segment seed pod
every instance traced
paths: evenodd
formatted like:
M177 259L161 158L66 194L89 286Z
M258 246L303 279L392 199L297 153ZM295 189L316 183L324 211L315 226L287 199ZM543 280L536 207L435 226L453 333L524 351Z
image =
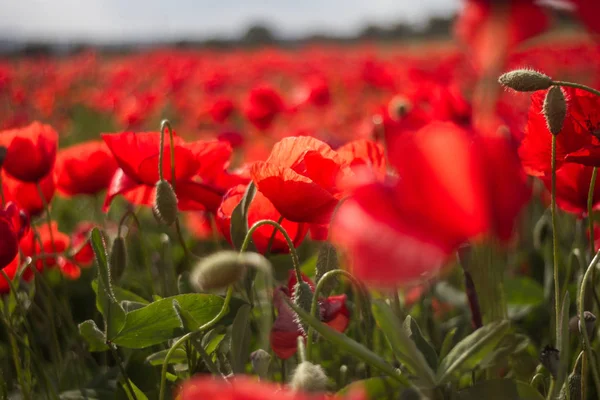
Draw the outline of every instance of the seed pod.
M560 364L559 352L557 349L550 346L546 346L541 353L540 357L540 361L543 366L549 371L552 376L556 379L558 372Z
M263 349L259 349L250 354L250 358L253 370L261 379L266 379L268 376L268 371L271 360L271 355Z
M158 222L162 223L168 226L172 225L175 221L177 217L177 212L178 210L177 205L178 201L175 193L170 183L165 180L159 180L155 186L155 195L152 209L154 215Z
M551 87L553 83L550 77L537 71L526 69L518 69L506 73L500 76L498 80L499 83L504 86L519 92L529 92L547 89Z
M125 241L121 236L117 236L114 240L112 246L109 258L109 266L112 278L114 282L118 282L122 275L126 267L127 261L127 257Z
M567 112L567 106L564 94L561 88L553 85L546 94L543 105L543 112L549 131L554 135L559 134L563 127Z
M223 289L241 279L245 273L246 267L243 256L239 253L232 251L224 251L215 253L204 258L195 266L191 274L191 284L201 291L211 291Z
M327 389L328 379L322 367L306 361L300 363L294 372L290 384L290 386L293 391L301 391L311 393L325 392Z

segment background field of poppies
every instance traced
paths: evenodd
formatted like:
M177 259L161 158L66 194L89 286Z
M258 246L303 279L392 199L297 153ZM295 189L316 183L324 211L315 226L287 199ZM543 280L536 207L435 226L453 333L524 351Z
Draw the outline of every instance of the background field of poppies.
M431 38L422 34L400 41L389 39L398 32L373 29L363 34L368 40L277 40L258 28L238 43L178 44L113 51L89 48L60 56L35 47L0 57L0 157L1 161L0 274L0 398L43 399L398 399L478 399L482 398L587 399L600 397L600 343L594 318L600 311L597 265L600 231L594 211L600 203L597 169L600 165L600 95L600 41L599 5L593 0L571 0L548 6L525 0L498 2L466 0L455 20L430 25Z

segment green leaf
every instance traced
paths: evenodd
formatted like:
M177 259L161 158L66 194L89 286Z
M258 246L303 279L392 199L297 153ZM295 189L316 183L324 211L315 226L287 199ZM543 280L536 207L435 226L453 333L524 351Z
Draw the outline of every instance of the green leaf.
M142 303L133 301L129 301L125 300L125 301L120 302L120 304L127 313L145 307L147 304Z
M230 236L235 249L240 250L249 229L248 222L248 211L250 204L254 197L257 189L252 181L248 186L242 199L232 212L231 219ZM247 250L254 250L253 244L251 242Z
M128 290L122 288L118 286L112 285L112 288L114 296L119 303L126 301L141 303L145 305L149 304L149 301L142 297ZM98 280L94 279L91 284L93 289L96 294L98 294Z
M440 384L444 383L456 372L464 370L471 370L487 355L492 352L503 337L510 329L510 325L509 321L497 321L481 327L458 343L441 362L437 374L437 382Z
M231 364L233 373L243 373L245 370L245 366L248 361L251 336L250 325L251 309L250 305L244 305L239 308L231 328L231 342L230 346L231 352Z
M506 361L509 356L517 354L526 349L530 342L527 336L518 334L509 334L504 336L493 351L489 353L479 362L478 367L483 370L489 368L499 365Z
M450 329L446 335L443 341L442 346L440 352L439 359L443 359L450 351L451 350L454 343L454 338L456 334L457 330L456 326L455 328Z
M406 318L403 324L405 330L409 338L414 342L418 349L423 355L431 368L434 372L437 368L438 362L438 357L436 352L432 345L424 338L420 329L416 321L409 315Z
M430 388L436 386L435 377L434 373L424 356L419 350L414 342L410 339L402 325L388 304L386 304L383 300L379 299L373 302L373 315L379 327L382 330L398 360L402 362L418 377Z
M70 391L61 392L59 396L61 400L114 400L115 396L114 389L110 390L106 389L75 389Z
M162 350L152 354L146 358L146 362L153 366L158 366L162 365L165 359L167 353L170 349L165 349L167 350ZM169 364L181 364L187 362L187 357L186 353L183 349L179 348L174 351L171 355L169 362Z
M226 336L226 334L222 333L224 334L218 334L211 338L208 342L205 347L207 354L213 354L219 347L219 346L223 341Z
M103 332L97 327L96 323L92 320L86 320L78 326L80 334L87 342L89 351L94 352L105 351L109 349L108 345L106 343L106 338Z
M129 400L148 400L147 396L130 380L129 381L129 386L126 382L122 383L122 387L126 394ZM133 395L130 391L130 385L133 391Z
M519 381L516 381L517 390L519 395L519 400L544 400L544 396L537 391L534 387L527 383Z
M533 279L526 277L519 277L517 278L507 279L505 283L505 291L507 298L509 317L514 318L520 318L528 314L532 307L542 304L544 297L544 291L543 286Z
M178 301L175 298L172 303L176 313L179 318L181 322L181 326L183 327L186 332L195 332L201 326L189 312L181 307Z
M407 387L404 386L395 379L384 377L377 377L368 379L356 381L346 386L336 393L336 397L342 398L355 391L362 391L365 395L367 399L374 400L384 399L395 400L400 398L399 393Z
M173 300L176 300L181 308L191 315L200 326L210 321L220 312L224 299L219 296L204 294L182 294L153 302L143 308L128 313L125 323L118 335L112 338L112 342L119 346L130 348L143 348L162 343L183 333L182 322L173 305ZM241 302L233 300L230 303L230 312L237 310Z
M519 393L515 381L504 379L496 379L492 380L488 380L476 383L475 385L458 393L458 400L479 400L483 399L490 400L495 400L520 399Z
M108 340L112 340L119 332L125 323L126 314L124 310L118 302L113 291L110 275L110 271L107 262L107 255L106 248L103 237L98 229L93 228L90 241L95 255L96 263L98 267L98 285L96 303L98 309L104 317L105 327L105 334Z

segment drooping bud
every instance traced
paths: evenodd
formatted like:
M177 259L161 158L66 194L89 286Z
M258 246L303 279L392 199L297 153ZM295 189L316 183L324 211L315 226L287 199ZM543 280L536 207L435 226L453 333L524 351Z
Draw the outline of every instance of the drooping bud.
M301 391L311 393L325 392L327 389L328 379L322 367L306 361L300 363L294 372L290 384L291 389L295 391Z
M170 183L165 180L159 180L155 186L155 195L152 209L154 215L158 222L162 223L168 226L173 224L177 217L177 212L178 210L177 205L178 201L175 193Z
M584 323L588 338L592 339L591 338L594 331L595 322L596 320L596 316L592 313L588 311L584 311ZM581 333L582 326L581 321L579 321L579 330Z
M114 239L109 258L109 266L112 277L115 283L120 279L125 269L127 262L127 257L125 241L123 237L118 236Z
M246 267L242 254L232 251L221 251L208 256L199 261L192 271L191 276L191 284L201 291L213 291L225 288L241 279L245 273Z
M526 69L518 69L506 73L500 76L498 80L499 83L504 86L519 92L529 92L547 89L551 87L553 83L550 77L537 71Z
M540 357L540 361L543 366L549 371L552 376L556 379L559 369L560 363L559 352L557 349L550 346L546 346L542 351Z
M268 375L269 366L272 358L269 353L262 349L259 349L250 354L250 358L253 370L261 379L267 379Z
M563 90L557 86L553 86L546 94L543 105L543 112L548 129L553 135L557 135L562 130L567 113L567 106Z

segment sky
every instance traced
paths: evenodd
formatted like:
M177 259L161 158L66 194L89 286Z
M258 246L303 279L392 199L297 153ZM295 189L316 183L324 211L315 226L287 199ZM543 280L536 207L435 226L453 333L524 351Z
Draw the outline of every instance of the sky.
M308 33L320 32L347 35L353 34L370 23L387 24L399 21L418 25L433 15L449 15L460 8L460 0L212 0L0 0L0 35L0 39L11 39L80 40L98 42L116 42L134 40L167 40L187 38L232 37L241 35L254 23L266 21L275 32L283 37L296 37Z

